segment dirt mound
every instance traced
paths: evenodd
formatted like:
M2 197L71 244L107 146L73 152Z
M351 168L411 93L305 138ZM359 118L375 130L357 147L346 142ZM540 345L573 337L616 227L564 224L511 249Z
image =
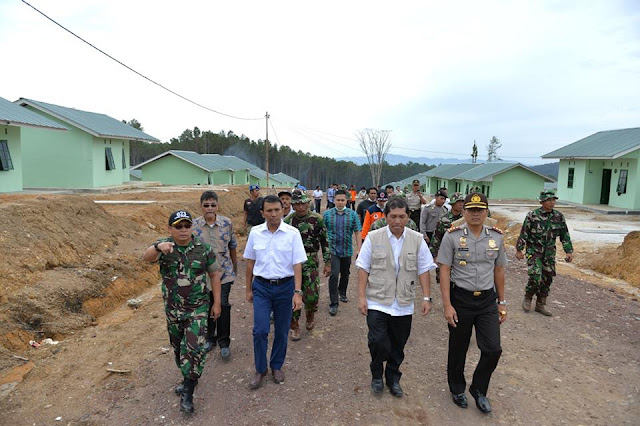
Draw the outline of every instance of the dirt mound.
M58 340L82 327L96 323L100 317L158 282L158 267L141 261L142 250L159 237L166 235L166 219L173 210L186 209L195 216L199 215L199 199L202 189L192 188L178 191L155 191L92 195L51 195L41 196L24 194L0 196L0 211L8 225L0 233L0 319L0 354L22 353L28 349L30 340L39 340L48 337ZM242 249L245 239L242 235L243 204L248 188L238 187L218 191L221 203L221 214L231 217L238 234L239 243ZM94 200L152 200L153 204L96 204ZM2 356L0 360L0 371L11 366L10 357Z
M634 231L627 234L623 242L613 253L613 255L603 256L599 256L593 260L592 268L597 271L616 278L622 279L635 286L640 288L640 261L637 260L640 258L640 231Z

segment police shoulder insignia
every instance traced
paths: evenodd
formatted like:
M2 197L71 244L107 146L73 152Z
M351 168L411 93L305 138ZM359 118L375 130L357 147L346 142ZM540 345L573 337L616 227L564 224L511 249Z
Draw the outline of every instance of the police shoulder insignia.
M501 234L503 234L503 232L500 228L493 226L492 225L491 230L492 230L497 232Z
M462 228L455 226L455 227L453 226L451 227L446 231L450 233L461 229Z

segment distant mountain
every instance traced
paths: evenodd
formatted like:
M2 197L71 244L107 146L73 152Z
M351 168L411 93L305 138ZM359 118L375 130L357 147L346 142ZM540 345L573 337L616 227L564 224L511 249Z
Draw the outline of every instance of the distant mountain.
M528 166L532 169L544 175L552 177L557 180L559 171L559 162L552 163L548 163L534 166Z
M390 165L405 164L410 162L429 165L470 163L472 159L462 160L454 158L439 158L417 157L413 157L391 154L387 154L385 159ZM347 157L335 158L339 161L350 161L358 165L366 164L368 159L364 156L360 157Z

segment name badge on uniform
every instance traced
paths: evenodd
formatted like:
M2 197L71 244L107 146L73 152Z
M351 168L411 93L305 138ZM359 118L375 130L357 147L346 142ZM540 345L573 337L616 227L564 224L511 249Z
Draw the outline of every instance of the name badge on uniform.
M466 252L470 250L469 249L468 247L458 247L457 250L458 251Z

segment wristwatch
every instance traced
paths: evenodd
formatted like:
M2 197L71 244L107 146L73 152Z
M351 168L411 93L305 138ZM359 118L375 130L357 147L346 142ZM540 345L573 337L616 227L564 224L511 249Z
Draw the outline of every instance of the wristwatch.
M423 299L424 301L433 302L433 301L432 297L423 297Z
M297 294L301 296L303 295L303 291L301 290L296 290L298 289L294 290L294 294Z
M162 250L160 250L158 246L160 242L158 241L157 241L153 243L153 246L157 252L162 252Z
M507 301L505 300L501 300L497 302L499 305L507 305Z

